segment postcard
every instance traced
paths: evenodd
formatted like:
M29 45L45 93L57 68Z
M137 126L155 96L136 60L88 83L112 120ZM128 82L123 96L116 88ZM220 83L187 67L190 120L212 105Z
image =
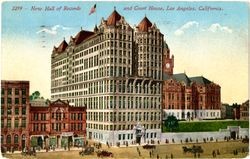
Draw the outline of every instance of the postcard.
M1 6L1 142L2 157L11 158L22 158L26 156L34 156L38 158L93 158L102 157L125 158L242 158L249 156L249 98L248 94L249 82L248 74L249 30L249 3L242 1L192 1L59 1L4 1Z

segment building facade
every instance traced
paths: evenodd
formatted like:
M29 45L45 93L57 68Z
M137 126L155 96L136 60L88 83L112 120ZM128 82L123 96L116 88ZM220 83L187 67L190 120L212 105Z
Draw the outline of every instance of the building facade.
M126 143L130 144L134 141L141 142L146 142L149 140L155 140L160 137L161 129L161 108L162 72L163 38L164 36L156 26L150 22L148 18L144 17L140 23L133 29L120 14L115 9L112 13L106 20L102 18L100 25L95 27L93 32L91 31L81 30L75 37L71 36L68 44L65 40L57 47L55 47L51 56L51 96L52 100L59 99L68 100L77 107L87 105L87 134L88 138L104 143L108 142L113 145L125 144Z
M230 104L224 104L224 102L221 106L221 118L224 119L234 119L234 110L233 106L228 105Z
M240 120L249 120L249 100L247 100L247 101L241 104L240 109Z
M5 147L10 151L14 149L15 150L22 150L25 146L29 146L29 128L28 126L29 122L29 118L28 114L29 110L29 81L9 81L1 80L1 146Z
M163 85L162 96L163 118L166 119L168 115L173 115L177 117L177 119L183 119L187 120L198 119L213 119L222 117L220 114L221 112L220 108L221 104L220 86L202 76L193 77L189 78L186 74L187 73L173 74L174 62L174 56L170 56L170 50L166 44L163 59L164 59L163 64Z
M41 101L41 99L39 99L31 102L30 111L29 134L30 136L31 146L38 146L42 148L49 147L49 146L58 148L65 147L73 146L79 144L85 140L86 132L86 107L73 107L68 104L70 103L66 101L66 102L59 99L53 102L45 102L45 100Z

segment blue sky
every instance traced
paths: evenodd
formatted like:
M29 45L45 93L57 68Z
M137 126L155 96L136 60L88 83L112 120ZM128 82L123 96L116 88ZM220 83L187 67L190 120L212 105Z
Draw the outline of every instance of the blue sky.
M102 17L106 19L113 10L115 5L118 12L125 17L128 22L132 25L138 24L145 15L153 22L157 23L161 26L162 25L168 24L170 30L164 30L165 34L170 34L185 22L192 21L198 21L203 26L207 26L211 24L220 22L225 25L235 28L242 27L246 28L248 23L247 18L247 13L248 5L244 2L153 2L101 2L85 2L79 1L81 2L6 2L2 4L2 32L4 37L7 34L12 36L12 34L26 37L35 38L35 34L32 34L37 31L41 25L52 26L59 24L65 26L72 27L73 29L77 29L81 26L87 29L92 29L96 22L99 24ZM123 9L130 6L134 7L137 6L142 7L147 6L151 6L167 8L167 6L174 7L193 7L197 9L201 6L220 7L224 10L222 11L152 11L148 10L136 11L137 10L127 11ZM57 7L64 6L74 7L78 6L82 9L78 11L31 11L32 6L40 7L44 9L47 6L53 6ZM97 4L97 12L90 16L88 15L90 8L95 4ZM12 7L20 5L24 8L20 11L12 11Z
M25 79L31 81L31 92L38 89L45 97L50 98L50 56L54 45L58 46L65 36L67 42L72 34L73 37L79 32L81 27L86 30L92 30L95 24L99 25L102 17L105 19L111 14L115 6L118 11L132 27L140 22L146 15L153 24L154 22L164 35L172 53L175 57L175 73L185 72L190 76L197 76L202 75L222 86L222 102L236 102L241 103L248 98L247 87L248 89L248 62L247 58L248 50L248 4L245 2L162 2L97 2L83 1L69 2L63 1L47 2L31 2L33 1L19 2L6 2L2 3L2 57L1 61L2 69L1 73L2 79L15 79L20 80ZM64 11L44 11L45 6L55 6L55 9L61 6L74 7L80 7L80 10ZM166 11L167 6L176 8L181 7L188 7L195 8L195 11ZM221 11L202 11L198 9L205 6L215 8L221 8ZM97 3L96 14L88 15L91 7ZM148 10L149 6L161 7L166 10L156 11ZM32 6L41 7L43 11L31 11ZM21 6L23 10L15 11L12 10L14 6ZM146 10L134 10L135 6L140 7L146 7ZM45 25L46 31L42 32L41 25ZM132 7L132 10L124 10L125 7ZM238 87L233 83L241 81ZM17 71L15 65L20 65ZM40 85L43 80L44 86ZM235 93L238 95L231 95Z

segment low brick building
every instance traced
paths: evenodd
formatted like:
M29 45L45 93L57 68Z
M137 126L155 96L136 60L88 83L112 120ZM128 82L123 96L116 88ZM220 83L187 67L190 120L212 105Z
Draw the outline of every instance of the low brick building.
M68 101L63 101L59 99L53 102L37 99L31 103L30 110L30 125L29 123L30 134L31 146L38 146L44 149L46 146L50 146L59 148L72 145L81 145L81 144L85 138L86 132L86 107L76 107L70 106Z
M29 81L11 81L1 80L1 147L5 147L8 151L15 150L20 150L26 146L29 146L29 126L28 128L29 120Z

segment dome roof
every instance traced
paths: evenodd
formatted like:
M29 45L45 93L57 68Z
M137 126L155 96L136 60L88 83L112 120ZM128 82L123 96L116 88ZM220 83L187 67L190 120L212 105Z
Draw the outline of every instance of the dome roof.
M152 23L148 20L149 19L145 16L143 20L139 23L138 28L139 31L144 32L148 32L148 28L152 26Z
M117 21L119 21L121 18L121 16L115 9L109 17L108 17L107 21L107 25L115 25Z

